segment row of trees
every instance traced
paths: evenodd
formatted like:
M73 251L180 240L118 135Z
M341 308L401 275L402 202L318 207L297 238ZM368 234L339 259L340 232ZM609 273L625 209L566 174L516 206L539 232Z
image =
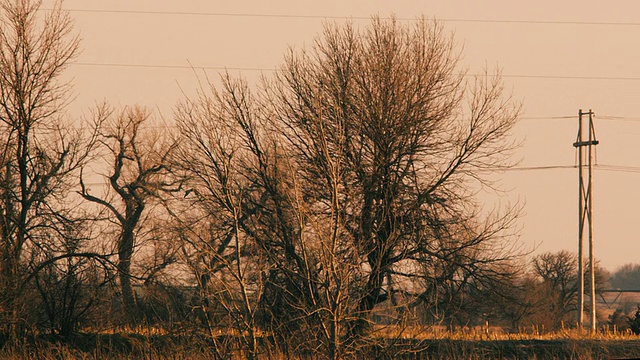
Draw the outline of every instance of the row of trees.
M408 319L430 323L473 323L506 302L519 305L511 319L518 323L529 309L516 292L527 282L539 286L541 280L524 277L513 227L519 207L500 207L490 213L474 199L476 191L493 185L490 172L508 167L514 145L510 135L520 109L504 92L499 76L465 77L453 39L437 22L419 20L409 25L376 18L363 30L349 25L328 25L311 49L289 52L280 70L253 89L244 81L223 74L218 85L210 82L177 104L172 124L161 123L144 107L132 106L119 110L103 104L82 120L70 121L64 110L72 90L60 76L76 55L80 44L67 14L57 4L53 11L38 13L39 0L3 0L0 30L0 194L0 316L7 332L16 334L34 325L65 335L108 318L123 318L130 326L144 322L169 329L200 328L206 330L217 350L227 338L215 335L222 329L233 329L248 357L257 355L266 335L292 352L318 351L332 358L344 357L375 337L376 324L401 324ZM536 260L534 266L546 285L550 278ZM560 313L573 300L557 299ZM562 282L550 286L564 289Z

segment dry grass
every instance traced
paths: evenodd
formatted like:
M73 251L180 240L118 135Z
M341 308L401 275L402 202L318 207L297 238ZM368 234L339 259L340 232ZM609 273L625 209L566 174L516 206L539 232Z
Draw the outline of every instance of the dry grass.
M443 326L404 326L406 327L377 325L374 330L374 337L391 339L395 338L419 340L446 340L485 341L528 340L639 340L640 338L629 330L625 331L620 331L606 327L600 329L592 335L588 329L568 328L557 331L548 331L534 326L521 328L518 333L508 332L499 327L483 326L450 328Z
M396 344L400 354L395 358L414 359L479 359L586 359L640 358L640 337L629 332L620 332L612 329L602 328L593 335L587 330L581 331L575 328L569 328L558 331L544 332L538 327L521 328L518 333L508 333L497 327L482 326L474 327L458 327L453 329L441 326L432 326L428 327L414 326L401 328L396 326L376 326L374 333L377 338Z
M553 332L543 332L536 327L524 328L518 333L506 333L495 327L463 327L452 329L437 326L421 327L376 326L373 333L377 344L388 347L389 358L408 359L489 359L497 358L508 359L566 359L632 358L640 356L640 338L628 332L619 332L603 329L592 335L585 331L581 333L576 328ZM106 332L79 335L71 340L43 336L18 344L4 344L0 350L0 359L91 359L191 359L195 360L219 358L221 354L215 351L211 342L201 337L179 337L163 334L153 329L128 329L136 331L129 333ZM234 359L245 358L237 346L231 346L221 355ZM263 359L292 358L281 354L265 352ZM233 339L232 334L220 330L221 338ZM323 359L322 354L314 354L312 359Z

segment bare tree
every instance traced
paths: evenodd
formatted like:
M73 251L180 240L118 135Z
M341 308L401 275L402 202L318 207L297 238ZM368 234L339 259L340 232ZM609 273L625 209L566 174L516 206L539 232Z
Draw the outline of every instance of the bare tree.
M199 249L207 249L207 265L217 263L238 264L254 258L266 264L255 289L258 302L257 314L249 318L293 348L291 355L312 351L333 359L354 354L373 337L365 336L374 308L388 301L397 309L432 300L432 295L443 292L442 288L494 288L512 274L508 261L515 256L511 229L518 210L513 208L487 213L474 199L474 189L493 185L486 174L509 166L508 157L514 145L508 135L518 116L518 106L504 96L499 77L482 76L467 84L459 70L453 40L444 34L441 26L421 19L413 26L402 26L391 20L374 19L368 28L359 32L349 25L328 27L311 52L291 53L281 71L253 94L243 82L223 77L223 87L187 103L176 112L182 131L186 136L183 165L193 186L185 186L185 195L207 209L213 236L198 238ZM250 283L246 276L237 292ZM244 272L237 269L234 275L238 281Z
M160 192L170 190L174 184L169 183L167 177L169 156L174 147L174 142L161 131L157 131L148 123L152 112L139 106L126 108L103 123L99 135L99 147L110 170L109 174L104 175L108 186L105 194L92 194L86 184L81 173L80 180L81 189L80 194L84 199L99 205L108 211L111 220L117 229L115 252L117 256L117 269L122 300L125 310L131 321L137 321L136 301L132 283L132 262L135 250L141 245L138 237L146 211ZM167 264L157 265L162 267Z
M576 254L563 250L555 253L549 252L540 254L534 257L532 261L533 272L541 281L540 291L545 293L544 312L544 320L549 321L548 325L554 328L559 328L562 323L568 324L572 323L578 310L578 301L577 297L579 290L577 265L578 261ZM595 273L596 283L596 292L602 290L603 286L608 280L608 273L596 263ZM585 260L585 284L591 270ZM585 294L589 294L590 290L585 287Z
M29 273L35 281L35 287L42 301L38 303L39 309L36 313L45 315L43 320L39 321L40 327L48 330L52 333L68 337L87 325L87 321L91 318L97 304L109 301L105 296L106 286L111 279L111 266L101 254L86 251L91 239L91 232L88 228L94 225L90 218L83 221L77 221L71 226L66 227L66 232L58 243L63 248L38 254L39 260L30 267Z
M225 92L219 93L212 86L210 95L201 89L197 98L183 100L176 109L176 120L182 139L176 153L174 173L179 176L185 190L182 202L187 207L174 207L173 213L177 222L179 236L183 241L185 259L195 276L200 290L200 305L206 326L212 331L216 322L226 324L237 331L248 358L255 358L258 353L257 325L255 319L257 298L261 292L260 270L262 262L253 242L249 241L242 224L252 213L247 212L244 203L247 196L251 196L251 185L247 178L247 164L252 153L246 149L247 139L243 127L254 129L250 118L238 118L238 114L251 116L251 102L234 99L233 87L243 87L242 83L233 83L227 78ZM218 340L213 336L214 345L219 348Z
M3 296L0 306L4 323L12 329L20 317L19 298L25 287L24 281L33 279L34 273L43 269L36 262L48 257L49 263L74 254L64 254L66 240L77 220L78 212L74 210L73 197L68 198L76 171L87 159L95 137L75 128L65 118L64 110L71 92L70 85L60 80L61 75L78 51L79 39L73 32L72 21L56 1L53 10L43 13L39 12L40 1L7 1L0 1L1 18L0 32L0 273Z
M252 96L244 82L225 76L221 91L211 85L210 93L202 91L196 99L187 99L179 107L175 115L183 137L178 155L184 178L183 182L189 210L175 215L183 223L180 232L186 246L185 256L196 274L202 293L202 303L211 309L214 302L221 305L232 319L231 323L242 336L250 357L256 354L256 328L261 327L274 333L283 347L290 346L298 351L314 351L330 358L340 358L348 353L342 343L342 328L352 306L347 306L352 284L348 278L354 271L353 251L340 243L339 238L348 234L342 227L342 218L337 207L340 191L338 184L339 164L328 162L326 170L334 196L328 213L317 213L309 208L295 162L288 158L277 137L267 125L268 114L260 112L268 107Z
M318 203L329 203L332 197L325 167L330 161L341 164L339 184L343 188L338 207L350 236L341 238L357 250L363 283L356 294L358 305L353 314L357 318L350 331L355 336L363 333L369 315L376 305L388 300L391 292L388 274L399 285L415 275L418 269L443 263L446 268L452 265L473 277L481 273L491 275L487 263L498 263L513 256L509 234L517 211L513 209L483 217L482 208L475 202L472 189L492 184L487 176L491 171L509 166L508 158L515 144L508 136L518 116L519 106L504 94L499 76L483 76L467 83L459 68L454 43L437 23L421 20L410 26L399 25L395 20L376 19L362 32L350 26L327 26L324 35L310 52L291 53L269 94L277 116L274 125L287 141L305 181L306 196ZM324 135L328 151L317 145Z
M535 257L532 262L534 273L541 278L547 294L550 299L547 306L547 312L551 314L550 318L554 319L554 326L558 326L563 321L567 322L574 318L577 310L578 279L577 272L577 260L575 254L563 250L557 253L550 252L541 254Z
M633 290L640 290L640 264L636 264L628 263L617 268L612 274L610 280L612 289Z

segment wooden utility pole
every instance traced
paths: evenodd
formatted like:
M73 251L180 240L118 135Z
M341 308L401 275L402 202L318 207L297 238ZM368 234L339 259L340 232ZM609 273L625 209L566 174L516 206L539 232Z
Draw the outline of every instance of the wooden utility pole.
M595 280L594 242L593 233L593 173L594 151L593 147L599 143L595 136L595 132L593 122L593 117L594 113L590 110L585 114L580 108L578 120L578 132L577 139L573 146L578 149L579 194L578 203L579 216L578 239L578 277L579 281L578 304L578 325L582 330L584 322L584 256L583 246L584 240L585 222L587 223L589 247L589 255L591 311L591 332L595 334L596 328ZM588 115L588 139L584 139L583 134L583 115ZM584 169L585 155L588 157L588 174L585 185ZM586 154L583 150L584 146L588 148Z

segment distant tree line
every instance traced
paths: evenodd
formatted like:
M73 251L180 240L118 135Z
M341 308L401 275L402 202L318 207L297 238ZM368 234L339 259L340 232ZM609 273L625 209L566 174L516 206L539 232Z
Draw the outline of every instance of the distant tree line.
M491 172L511 167L510 156L517 144L510 137L521 108L504 91L499 74L467 78L459 63L460 54L453 40L438 22L421 19L409 24L375 18L364 29L348 24L328 24L312 48L288 53L280 70L256 87L223 73L219 82L205 82L195 95L178 101L172 121L161 122L151 110L133 104L118 110L104 103L79 120L64 112L72 91L62 75L80 48L70 17L56 4L53 11L39 12L39 0L1 1L0 36L0 318L4 332L16 337L35 328L68 337L76 332L121 327L151 326L176 335L190 330L208 338L221 357L233 346L242 348L248 359L257 357L268 338L286 354L318 353L330 358L345 358L374 343L383 327L403 328L414 325L471 325L489 322L512 328L545 321L553 328L576 317L576 257L566 252L539 255L527 264L514 229L520 206L502 206L490 211L474 197L479 190L496 186Z

